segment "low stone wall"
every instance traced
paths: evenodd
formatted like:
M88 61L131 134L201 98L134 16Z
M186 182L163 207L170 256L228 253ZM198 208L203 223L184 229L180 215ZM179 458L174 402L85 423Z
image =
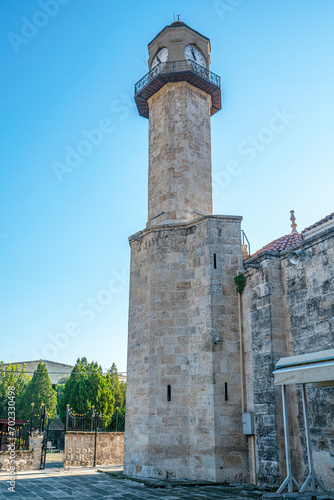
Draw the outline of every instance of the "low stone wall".
M0 452L0 471L4 472L12 470L13 464L16 472L26 470L36 470L40 469L41 455L41 451L43 435L38 433L31 435L30 442L30 450L15 450L15 456L10 456L10 451L4 451ZM14 460L14 464L11 463L12 457Z
M92 467L94 463L94 454L95 432L66 432L65 437L65 454L64 465L77 467L81 466ZM104 432L97 434L96 453L96 465L122 465L124 453L124 433L118 432Z

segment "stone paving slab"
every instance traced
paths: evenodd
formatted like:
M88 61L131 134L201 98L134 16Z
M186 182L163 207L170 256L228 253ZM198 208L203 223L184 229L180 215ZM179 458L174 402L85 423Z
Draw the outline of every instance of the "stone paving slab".
M98 472L105 472L112 477L116 479L126 479L140 483L153 488L169 488L179 486L184 486L188 487L195 486L225 486L230 483L222 482L203 481L193 480L171 479L141 478L133 476L126 475L121 471L108 471L98 468Z
M152 500L156 499L173 500L260 500L263 493L263 498L273 498L277 500L288 498L288 494L276 496L255 489L250 486L238 484L210 485L197 486L192 481L184 482L175 481L171 484L164 481L146 480L147 484L137 481L125 479L119 473L115 476L103 473L99 473L97 469L88 469L83 468L67 470L56 469L47 471L31 471L19 475L16 481L15 493L8 491L8 484L5 477L1 474L0 487L0 500L17 499L33 500L71 499L86 500L90 499L111 500ZM326 498L333 499L331 494ZM296 498L302 498L297 494Z
M267 493L263 495L262 500L314 500L312 499L321 500L334 500L334 492L323 492L318 490L316 494L313 492L307 491L301 494L296 492L292 493L287 492L279 495L272 493Z
M132 477L132 481L124 478L121 467L103 467L103 473L96 468L86 468L54 469L34 471L24 471L17 476L15 493L8 491L8 478L5 473L0 473L0 500L14 499L37 500L67 499L84 500L94 499L107 500L153 500L157 499L170 500L260 500L263 494L263 498L274 498L278 500L287 499L289 494L275 496L267 492L256 490L253 486L238 484L210 485L196 486L193 481L178 481L170 482L155 480L145 480L145 484ZM331 492L326 500L334 500ZM117 474L112 475L104 473L112 471ZM297 499L302 497L297 494Z
M245 486L240 485L236 486L194 486L190 487L180 486L158 488L148 486L144 484L124 479L117 479L92 469L91 473L86 472L76 475L66 475L63 471L59 471L57 476L28 475L19 477L16 481L15 493L9 492L7 481L2 478L0 482L0 500L9 499L32 499L36 500L67 499L86 500L90 499L111 500L152 500L156 499L173 500L230 500L261 499L261 492L252 491Z

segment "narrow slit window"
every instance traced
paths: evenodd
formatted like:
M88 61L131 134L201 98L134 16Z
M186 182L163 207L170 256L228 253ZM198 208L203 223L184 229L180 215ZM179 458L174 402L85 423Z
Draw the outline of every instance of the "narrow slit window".
M225 401L228 401L228 385L226 381L225 384Z
M215 252L213 258L214 256L214 269L217 269L217 261L216 254Z
M168 385L167 388L167 401L170 402L171 400L171 385Z

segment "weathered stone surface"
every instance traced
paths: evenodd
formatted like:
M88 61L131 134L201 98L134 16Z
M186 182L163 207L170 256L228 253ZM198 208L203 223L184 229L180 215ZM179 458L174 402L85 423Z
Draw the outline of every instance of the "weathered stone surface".
M65 439L64 462L64 466L85 467L92 467L94 463L94 448L95 432L66 432ZM119 465L123 463L124 451L124 433L118 432L103 432L97 433L96 454L96 465Z
M247 408L255 412L257 471L260 484L269 485L276 485L286 477L285 464L281 397L280 388L274 388L272 372L275 364L280 357L300 354L334 348L334 236L333 232L327 231L303 242L305 257L301 259L298 265L293 265L288 261L286 253L280 256L264 255L258 258L260 269L253 269L247 272L247 284L243 297L244 350L253 352L245 357L246 387ZM334 488L334 443L332 431L334 419L333 400L334 388L314 388L308 384L307 390L314 461L316 471L330 490ZM301 397L300 389L293 385L288 388L289 419L290 423L293 471L296 478L302 483L307 471L307 459Z
M41 452L43 435L38 433L33 433L31 437L30 436L29 450L15 450L14 463L16 473L17 472L27 470L36 470L40 469L41 459ZM13 464L12 464L10 455L10 451L2 451L0 454L0 471L10 471Z
M149 157L148 225L169 221L172 222L192 220L196 217L194 211L207 215L212 214L211 146L210 110L212 97L186 82L167 83L163 88L149 99L150 128L149 141L150 152ZM178 259L177 254L173 257Z
M262 492L248 486L239 484L219 485L206 485L186 482L185 486L182 481L176 481L180 484L172 484L173 478L166 480L155 479L145 480L145 484L131 480L120 474L110 473L101 473L91 469L83 474L78 475L73 471L68 471L64 468L57 471L57 477L53 476L49 477L45 473L28 478L22 475L17 478L15 494L8 493L8 484L5 477L0 479L0 498L16 498L29 500L36 499L72 499L79 500L83 499L124 500L204 500L242 500L261 499Z
M126 424L125 445L125 473L145 477L168 477L215 480L246 480L248 476L248 452L241 424L240 375L237 300L234 277L242 260L239 217L210 216L185 224L157 226L142 231L141 240L131 239L131 262ZM226 233L230 234L227 255L224 241ZM230 265L230 255L237 257L235 266ZM171 401L167 401L167 388L171 385ZM224 287L227 291L227 296L222 292Z
M240 342L238 302L234 280L247 250L241 246L240 217L212 216L210 120L211 97L189 83L179 81L179 76L161 88L153 78L150 83L157 92L149 98L149 172L147 228L130 237L131 251L127 405L124 466L126 474L144 477L249 481L255 464L259 483L274 488L286 474L280 388L274 386L272 372L279 357L333 347L334 286L333 265L333 234L318 235L303 243L308 255L298 266L289 265L286 254L271 252L256 256L260 269L248 268L247 285L242 298L243 341ZM310 389L309 393L315 466L327 474L326 483L334 490L331 462L333 453L333 410L331 404L332 389ZM166 28L149 44L150 64L160 48L166 46L169 51L169 61L182 60L186 44L195 43L204 52L207 68L210 62L208 40L182 25ZM295 387L290 387L288 400L294 475L301 481L305 473L305 451L300 396ZM255 437L242 435L242 410L255 413ZM253 464L253 443L257 462ZM180 30L177 38L175 28Z

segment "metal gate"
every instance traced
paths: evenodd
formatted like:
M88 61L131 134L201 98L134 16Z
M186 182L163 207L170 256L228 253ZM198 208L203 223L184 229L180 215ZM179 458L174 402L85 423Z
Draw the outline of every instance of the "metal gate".
M46 408L43 404L41 410L40 423L40 427L39 429L40 433L43 433L43 437L41 451L41 456L40 469L44 469L45 467L46 456L49 426L50 419L46 411Z
M52 420L48 414L44 405L43 405L41 410L39 431L43 434L42 446L41 451L41 457L40 468L45 469L46 458L47 450L51 451L55 448L60 451L64 451L65 426L61 422L59 418L54 419Z

